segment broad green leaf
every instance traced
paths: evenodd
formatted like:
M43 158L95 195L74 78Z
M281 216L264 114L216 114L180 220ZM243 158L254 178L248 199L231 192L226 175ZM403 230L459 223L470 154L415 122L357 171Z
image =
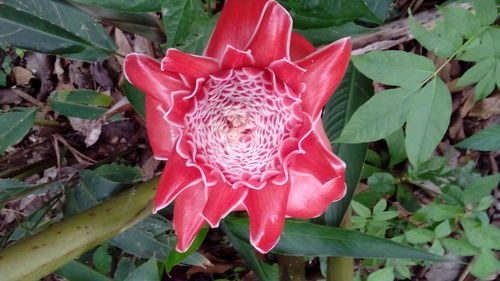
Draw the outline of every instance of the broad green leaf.
M463 40L459 33L452 28L441 21L437 21L435 28L431 30L424 28L410 13L409 18L409 24L411 32L415 38L420 44L440 57L447 58L451 57L462 45Z
M182 253L178 252L175 248L171 250L165 262L165 271L168 272L176 265L198 249L201 245L208 231L208 227L206 226L199 231L191 245L187 251Z
M155 258L150 258L147 262L141 265L134 270L125 280L126 281L160 281L159 271L157 262L156 262Z
M194 5L200 5L200 2L196 0L163 0L162 7L162 11L164 28L166 32L167 36L167 40L166 47L173 47L183 39L189 34L189 30L195 18L195 10L196 12Z
M391 169L396 165L407 159L407 155L406 150L404 143L405 137L403 129L398 129L393 133L384 138L387 144L390 156L389 167Z
M99 20L107 22L123 30L137 34L158 43L163 43L166 41L166 37L160 25L154 16L149 13L125 12L117 10L108 9L101 7L77 3L72 3L80 9L90 14Z
M414 244L419 244L426 243L434 239L435 235L433 231L428 229L422 228L414 228L416 229L409 230L405 232L405 236L408 242Z
M448 236L452 231L450 224L448 220L446 220L437 225L436 228L434 230L435 236L436 238L440 238Z
M245 261L250 268L257 276L259 280L266 281L279 281L278 273L277 269L265 263L258 259L255 253L253 246L248 243L248 240L243 239L233 233L232 225L226 223L226 220L230 220L230 218L227 218L222 221L221 225L231 244L234 248Z
M97 281L112 281L114 280L101 273L89 267L83 263L76 261L71 261L54 272L58 275L61 276L70 281L90 281L88 280Z
M445 253L445 251L442 245L438 239L434 240L434 241L429 249L429 252L439 256L443 256Z
M130 254L144 258L149 258L153 256L160 261L164 261L172 249L175 244L175 240L173 237L165 235L165 231L171 227L171 224L166 221L163 217L154 215L148 218L120 234L109 240L112 244ZM189 256L180 262L182 263L199 266L204 266L211 263L202 255L196 252L194 252ZM126 211L126 206L124 206L124 211Z
M366 158L366 162L372 164L377 167L382 167L383 164L380 155L376 152L368 148Z
M400 51L376 51L365 54L352 56L351 59L357 69L370 78L384 84L410 88L414 88L418 86L435 72L434 64L427 58L411 53Z
M357 109L373 95L373 87L371 81L363 75L350 64L340 84L325 106L323 114L323 124L329 139L332 140L339 136L343 128ZM331 204L320 220L325 224L333 226L339 225L343 218L352 198L360 177L367 149L367 144L352 144L336 143L332 145L333 150L347 165L345 173L347 189L346 195L340 200Z
M465 187L464 192L464 203L469 204L478 203L482 198L486 197L491 194L492 190L497 187L500 181L500 174L495 174L497 175L492 175L480 178L474 181L470 184Z
M387 201L385 199L381 199L373 208L373 214L375 215L383 212L387 207Z
M34 107L35 108L12 108L10 112L4 113L0 113L0 128L2 128L0 132L0 155L2 155L7 147L14 144L23 138L30 130L33 124L36 114L38 108Z
M117 182L122 184L126 184L139 183L142 179L142 171L139 167L135 166L125 166L117 164L108 164L97 167L99 168L92 170L100 176L112 181Z
M206 16L200 16L196 17L191 26L189 34L181 41L176 44L174 47L184 52L194 54L200 55L202 54L215 27L218 19L218 15L210 17Z
M92 17L65 1L59 0L41 0L37 1L19 0L3 0L0 6L0 44L6 44L29 50L45 53L66 55L66 57L91 61L95 61L104 59L114 52L117 47L104 28L97 23Z
M358 109L352 116L348 123L344 127L340 136L335 142L340 143L358 143L374 141L378 140L391 134L401 127L405 122L412 104L413 96L410 89L399 88L382 91L376 94L369 100L361 106Z
M460 60L478 62L488 58L495 57L499 57L499 52L494 48L499 48L499 43L495 43L497 39L494 37L500 35L496 30L499 30L499 28L492 27L488 27L485 31L465 45L465 50L456 57Z
M92 258L93 263L96 268L100 273L105 274L109 274L111 270L112 262L112 257L108 252L108 248L110 248L106 245L100 245L94 252Z
M500 272L500 262L493 251L485 249L482 249L476 261L472 266L471 273L478 278L485 279L494 274Z
M134 263L131 259L127 257L122 257L119 262L116 269L114 275L114 279L120 281L124 281L135 269L136 268Z
M482 151L491 151L500 150L500 125L497 125L490 128L481 131L477 133L455 145L457 147L470 149Z
M133 85L125 79L123 86L123 91L125 95L131 104L134 109L144 118L145 116L145 94L139 89Z
M432 202L432 203L422 208L415 213L413 217L419 221L432 221L439 222L448 219L453 219L465 212L461 206L451 205L445 205Z
M381 24L382 23L370 10L366 5L363 0L339 0L335 1L325 0L312 1L306 0L278 0L291 14L294 20L294 27L303 29L316 28L321 28L340 25L351 21L363 18L367 19L375 23Z
M461 34L464 38L468 39L476 34L481 28L481 24L479 18L466 9L462 7L450 5L438 7L439 11L443 14L446 23L451 26Z
M338 26L334 26L322 28L306 29L293 29L297 32L303 36L315 46L327 45L339 39L346 37L353 36L357 36L373 31L373 29L356 24L352 22L348 22Z
M500 88L500 58L498 59L497 60L495 70L495 81L497 88Z
M385 21L389 16L394 9L393 3L394 5L395 0L365 0L365 2L368 7L381 21Z
M49 103L53 110L61 114L71 117L75 117L85 119L97 119L108 110L99 106L109 106L113 100L113 98L102 93L100 93L90 90L77 90L73 91L65 90L66 91L54 92L52 93L49 99Z
M380 193L385 194L392 194L394 191L394 179L392 175L388 173L382 173L384 172L380 173L375 173L368 178L367 184L375 190Z
M475 88L474 95L474 102L481 100L491 94L495 88L495 77L494 79L495 72L493 68L478 82L478 83Z
M500 229L493 225L480 222L469 219L461 219L461 224L464 229L466 237L471 244L477 247L483 248L494 249L500 249Z
M451 261L447 259L433 255L426 252L385 239L372 236L349 230L304 222L288 221L285 225L279 241L272 251L276 253L303 256L334 256L347 257L370 258L384 258L407 259L438 261ZM248 241L249 229L248 219L226 218L225 221L229 232L236 236Z
M459 240L451 238L442 238L440 240L443 245L447 250L453 254L461 256L471 256L479 254L479 250L468 242L468 241L463 239Z
M78 3L93 5L113 9L131 12L149 12L160 11L161 7L161 0L71 0Z
M392 281L395 279L394 272L393 268L389 267L384 267L386 268L380 269L372 273L368 276L367 281Z
M473 5L474 3L474 8L477 16L481 25L489 25L494 23L497 18L498 8L497 10L497 5L494 0L472 0Z
M24 193L26 193L33 189L36 185L32 184L29 184L15 180L11 179L0 179L0 205L3 205L5 202L10 200Z
M455 85L458 87L464 86L476 83L482 79L485 75L493 70L496 64L496 60L493 58L489 58L479 62L465 72Z
M448 88L441 79L435 78L423 88L419 92L414 98L411 107L406 126L406 134L405 145L409 160L414 166L418 166L422 163L428 160L446 132L450 121L452 107L450 94Z
M413 213L414 212L418 211L421 207L421 206L419 202L416 198L413 192L408 189L405 185L401 184L397 184L397 191L396 196L397 202L398 202L407 210Z

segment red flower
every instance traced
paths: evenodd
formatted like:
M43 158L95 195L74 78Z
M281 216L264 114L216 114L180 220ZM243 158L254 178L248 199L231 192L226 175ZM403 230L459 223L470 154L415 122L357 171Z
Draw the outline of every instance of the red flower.
M144 55L132 54L126 57L124 69L127 79L146 93L146 123L150 142L155 156L162 159L169 159L162 175L156 196L154 213L176 199L173 224L178 238L177 250L182 252L187 250L205 221L215 228L230 211L246 210L250 218L250 236L252 245L262 253L268 252L277 243L286 217L313 218L324 212L330 203L343 197L345 193L344 172L345 164L333 154L321 122L321 110L341 80L348 64L351 50L350 39L343 39L317 50L301 36L291 31L292 20L287 11L276 2L269 0L228 0L203 56L186 54L171 48L160 63Z

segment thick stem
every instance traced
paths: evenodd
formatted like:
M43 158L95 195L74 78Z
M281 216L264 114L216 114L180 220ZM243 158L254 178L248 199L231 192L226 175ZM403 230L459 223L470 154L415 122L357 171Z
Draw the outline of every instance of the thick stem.
M327 281L353 281L353 276L354 267L353 258L341 257L327 257ZM351 229L351 220L352 212L350 206L345 215L340 227L346 229Z
M296 256L280 255L278 257L280 277L280 281L306 281L305 274L305 267L304 258L301 256Z
M38 280L70 261L112 237L122 232L150 215L152 211L153 200L158 180L158 178L136 186L103 203L76 215L41 232L31 237L19 241L7 248L0 251L0 263L1 281L23 281Z

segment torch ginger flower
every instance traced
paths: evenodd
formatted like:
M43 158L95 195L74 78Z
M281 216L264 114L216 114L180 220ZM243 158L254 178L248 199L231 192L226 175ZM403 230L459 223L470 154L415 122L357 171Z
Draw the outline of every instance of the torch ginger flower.
M220 220L232 211L247 210L250 220L250 241L261 254L270 251L278 242L286 217L309 218L320 216L331 202L341 199L346 191L344 176L345 164L333 153L321 121L322 108L339 83L347 67L351 50L350 39L342 39L318 50L302 37L292 31L292 19L284 8L273 0L228 0L203 56L186 54L175 49L169 49L161 63L141 54L130 54L125 58L124 71L128 80L146 93L146 124L149 138L155 157L168 160L160 181L154 203L154 213L175 201L173 224L178 240L177 251L185 252L205 222L216 228Z

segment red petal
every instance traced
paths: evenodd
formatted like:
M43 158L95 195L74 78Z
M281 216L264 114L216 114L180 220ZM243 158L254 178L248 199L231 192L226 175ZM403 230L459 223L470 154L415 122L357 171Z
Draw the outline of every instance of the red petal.
M301 35L295 32L292 32L291 40L290 45L290 52L291 60L294 61L299 60L316 51L316 48L306 39Z
M209 75L218 71L219 69L218 61L212 58L193 55L184 53L178 50L174 49L168 49L165 57L161 62L161 66L163 70L170 71L178 73L189 76L192 78L198 78L202 77L206 78Z
M150 96L148 94L145 99L146 109L146 124L149 141L155 157L162 160L168 159L177 140L180 136L179 129L165 120L165 113L162 107L162 103Z
M318 132L323 126L313 125L315 129L300 142L300 149L306 153L297 155L294 161L289 167L289 176L291 185L291 189L287 209L287 216L301 218L310 218L318 216L323 213L331 202L341 199L345 195L346 189L344 175L345 165L343 161L332 153L330 145L323 138ZM321 122L320 118L317 122Z
M264 13L258 27L247 48L251 50L255 60L255 66L262 67L268 66L273 61L285 58L290 59L289 53L291 32L292 24L292 19L286 10L276 2L271 1L265 9Z
M228 184L222 182L211 187L208 187L208 200L206 205L202 213L202 215L211 227L217 227L220 220L240 205L245 198L247 194L248 188L242 188L234 189Z
M154 213L170 204L178 194L191 187L199 184L202 180L201 174L197 168L186 166L186 160L179 155L174 149L161 176L157 191L155 196L154 209Z
M182 192L178 197L175 202L174 208L173 225L176 234L178 238L176 249L179 252L184 252L188 250L197 234L203 226L205 222L200 214L204 207L206 202L206 191L203 182Z
M166 104L170 107L170 93L174 91L187 90L187 88L176 73L164 71L161 70L160 63L153 59L145 55L139 54L130 54L125 58L124 65L124 74L129 81L147 94Z
M282 60L277 60L271 63L269 67L280 81L283 82L292 87L292 88L298 95L305 90L305 84L300 80L302 75L307 71L297 66L297 65L286 59L280 59Z
M204 54L214 58L221 58L226 48L226 45L230 45L238 49L244 49L250 40L257 26L265 5L270 0L228 0L225 4L215 30L211 37Z
M269 183L260 190L256 190L250 189L244 203L250 218L250 240L252 245L260 252L264 254L268 252L278 243L280 235L284 225L287 200L290 189L290 184L276 185Z
M350 57L351 49L350 38L344 38L333 43L323 48L296 62L297 65L308 71L300 78L308 85L306 91L303 95L303 104L305 112L309 113L314 120L319 114L329 98L340 82L347 68Z
M233 47L229 45L228 44L226 50L222 56L221 63L221 67L230 69L239 68L246 66L252 66L254 63L254 59L250 51L244 51L236 49Z

